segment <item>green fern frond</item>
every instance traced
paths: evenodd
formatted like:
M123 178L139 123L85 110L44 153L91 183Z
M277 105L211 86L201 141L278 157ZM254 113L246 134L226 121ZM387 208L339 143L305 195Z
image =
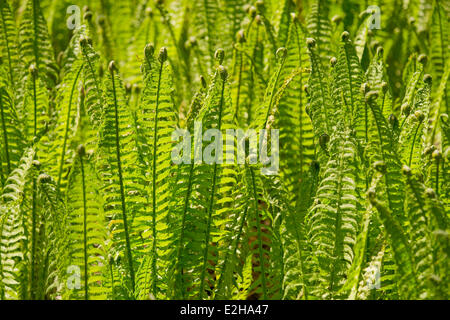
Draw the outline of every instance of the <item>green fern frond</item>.
M6 61L7 69L7 75L10 85L17 85L19 78L19 73L20 61L17 40L18 33L17 35L16 25L11 10L7 1L1 1L0 6L0 47L1 57Z
M370 193L369 197L372 204L378 211L382 221L392 249L396 267L396 276L398 280L398 287L400 295L404 298L414 298L414 293L413 288L415 288L418 284L416 275L414 269L413 259L408 240L403 229L396 219L392 212L381 203L375 199L375 193Z
M438 84L442 78L446 64L449 58L448 54L450 47L450 41L449 24L448 13L444 9L443 5L440 0L435 0L431 21L430 40L433 44L430 48L430 57L434 72L433 76ZM447 111L448 109L449 98L448 95L448 88L444 94L444 103L446 106Z
M28 67L33 64L36 66L39 71L39 76L43 81L47 88L53 88L58 78L57 73L57 67L55 61L54 54L49 36L46 22L45 22L39 0L28 0L26 8L21 23L19 34L20 48L21 58L25 66Z
M415 271L418 277L419 287L415 288L420 298L423 299L435 298L439 297L440 293L445 292L444 288L432 282L432 276L445 277L445 274L436 274L435 271L440 271L445 269L445 265L441 266L435 262L437 257L433 257L433 253L432 246L432 240L430 237L433 226L432 221L433 217L427 210L425 186L418 181L416 177L412 176L410 167L403 167L403 171L406 177L408 189L407 206L410 225L410 238L411 248L414 253ZM439 252L439 247L435 249Z
M373 168L373 173L369 175L378 182L376 187L382 189L390 211L398 221L403 221L404 215L403 205L404 199L404 194L402 191L404 187L404 183L401 174L401 166L397 151L397 143L392 129L383 115L377 103L378 94L374 92L369 92L366 96L366 102L369 106L370 112L369 144L367 154L369 162ZM383 182L376 178L377 174L381 174Z
M418 170L422 170L422 156L427 140L427 135L429 119L429 115L431 107L430 99L431 97L431 85L423 83L418 90L415 99L413 108L411 113L408 117L403 119L402 131L401 131L399 139L400 151L401 159L402 163L408 165L413 171Z
M82 61L78 60L73 63L71 71L67 73L65 78L59 89L58 96L58 111L55 127L51 129L49 135L52 142L44 142L45 138L40 142L47 145L44 155L39 153L40 161L50 168L49 173L57 179L57 186L63 194L67 183L67 174L74 155L73 149L71 149L71 143L76 133L76 127L78 111L78 99L80 92L81 73L84 67Z
M356 189L356 171L358 159L356 152L356 142L352 140L349 133L338 127L330 142L330 151L331 155L323 174L323 179L319 185L316 198L310 210L308 221L308 228L309 240L317 257L318 268L317 279L318 283L317 294L322 295L326 292L333 298L345 282L345 275L350 267L354 257L353 249L355 245L360 217L358 217L358 195Z
M309 35L316 40L317 44L317 53L320 58L322 65L325 67L332 55L331 46L331 27L329 17L329 4L328 0L315 0L311 6L311 9L307 21L307 27Z
M134 217L142 216L147 201L145 196L143 176L136 147L137 138L132 123L132 115L126 104L124 89L115 67L115 63L111 61L108 75L104 85L106 90L104 98L106 102L103 124L97 158L97 167L104 183L102 190L107 194L104 198L105 202L104 210L107 218L112 219L110 223L112 239L116 245L115 249L118 254L123 255L129 290L133 294L135 287L135 261L132 255L139 255L133 250L141 246L139 239L140 235L133 232L132 223Z
M21 275L23 270L24 261L28 252L26 246L27 232L21 207L23 200L26 185L30 183L33 175L33 160L35 155L35 151L32 147L25 151L17 169L14 170L5 185L0 198L1 204L1 231L0 256L1 264L1 288L2 298L11 299L22 299L26 293L22 293L22 286L26 285Z
M100 188L96 172L91 162L86 156L84 146L79 146L68 183L67 196L68 242L67 246L68 254L68 258L66 262L66 267L75 266L79 267L81 272L80 277L82 284L80 290L67 290L67 294L72 298L80 298L85 300L94 299L103 299L107 298L109 293L104 278L106 276L108 264L105 243L106 239L105 218L103 212L103 201L99 192Z
M166 284L167 270L171 256L171 232L169 228L169 204L172 179L171 157L172 141L171 135L176 125L176 119L172 97L172 84L171 73L167 61L167 49L162 47L157 60L153 56L153 49L147 46L145 61L143 66L145 86L143 93L138 120L141 129L145 131L145 136L141 137L144 142L144 153L145 161L150 168L147 173L149 178L148 184L148 211L138 222L135 218L134 229L139 232L151 227L152 246L149 253L152 257L151 270L151 293L156 297L167 294Z
M104 105L103 94L104 88L98 71L99 67L99 57L90 44L87 38L80 39L81 53L84 64L83 76L85 97L85 101L86 109L93 127L96 129L101 127L103 119Z
M2 187L10 174L16 167L21 157L23 146L23 137L19 127L19 120L10 94L5 87L1 86L0 91L0 144L1 148L0 157L0 166L2 169L0 175L0 187Z
M320 148L319 153L327 153L327 148L326 144L329 139L331 132L334 116L336 112L335 106L333 106L331 100L329 84L326 78L321 60L317 53L316 42L314 39L308 38L307 43L311 66L311 72L307 89L309 97L308 113L311 119L314 129L316 139L319 139ZM322 156L318 155L321 163L324 161Z
M380 106L383 114L385 118L387 118L394 113L393 99L390 87L390 83L389 78L386 71L386 67L383 58L384 49L379 48L373 58L370 64L366 73L367 82L369 85L368 90L373 90L379 92L378 103Z

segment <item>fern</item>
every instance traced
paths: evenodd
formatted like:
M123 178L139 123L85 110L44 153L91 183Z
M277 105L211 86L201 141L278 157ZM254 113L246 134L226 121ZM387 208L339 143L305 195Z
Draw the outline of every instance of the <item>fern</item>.
M312 4L310 13L308 17L307 25L308 31L312 38L316 39L317 45L317 51L320 56L323 66L331 57L331 27L328 15L329 15L329 7L328 0L317 0Z
M82 272L81 276L83 280L82 290L67 293L73 298L81 298L86 300L93 299L103 299L108 297L108 293L104 277L107 277L107 266L109 262L103 260L106 258L104 243L106 239L106 234L103 211L102 198L99 192L99 184L91 161L86 157L84 145L78 148L78 153L74 162L73 167L69 181L67 193L67 218L70 222L68 226L68 255L67 266L82 266Z
M168 266L170 254L170 233L168 224L170 221L168 204L170 196L171 172L170 164L171 138L171 131L175 124L175 116L171 93L171 86L170 71L167 66L167 49L163 47L160 52L157 61L152 55L154 50L147 46L146 51L146 59L144 67L146 87L144 90L141 105L142 114L138 117L142 128L145 132L145 160L150 168L149 173L150 179L148 193L150 209L148 213L152 220L147 222L151 227L151 236L152 240L151 253L152 259L151 272L152 276L151 283L151 293L157 298L161 292L167 291L163 288L164 278L164 271Z
M333 137L330 143L330 153L341 155L330 159L324 172L324 177L318 188L316 199L309 214L309 240L317 253L318 266L321 270L317 280L322 288L326 288L332 296L343 284L342 276L350 266L353 260L353 246L355 245L356 233L359 221L357 214L357 198L355 177L356 159L356 144L350 140L347 133L347 138L341 139Z
M135 269L132 248L132 241L136 238L131 236L131 219L143 209L144 200L142 196L143 190L142 178L134 179L138 173L139 168L137 160L137 152L134 141L136 133L132 132L131 121L131 115L125 104L123 88L113 61L109 67L110 74L105 85L107 89L105 97L107 103L101 136L100 147L102 153L98 155L98 164L100 173L104 181L104 192L109 193L105 200L105 214L112 219L111 230L115 240L121 246L119 252L123 252L129 283L129 289L133 294L135 285ZM127 207L131 210L132 215L128 214ZM112 173L118 169L118 176Z
M21 276L21 270L26 258L25 252L28 252L23 243L26 238L26 234L23 214L21 210L22 195L25 190L26 183L29 183L33 170L33 160L35 153L35 149L27 149L24 154L18 167L12 174L8 180L3 190L1 198L2 206L2 214L1 218L2 224L1 259L2 299L19 299L24 297L26 293L22 293L22 288L24 279Z
M19 52L17 45L17 32L16 27L11 10L7 1L2 1L0 5L1 23L0 30L1 34L0 38L2 51L1 55L3 59L5 59L7 66L7 75L10 85L18 85L19 69L18 71L20 65Z
M19 33L21 58L26 66L35 65L38 70L40 70L40 77L48 88L52 88L57 80L57 69L51 44L48 33L47 26L42 13L39 0L29 0L27 3L26 10L24 14Z
M0 87L0 102L1 140L2 151L1 153L1 186L3 186L6 180L17 164L21 156L23 146L22 137L22 133L18 127L19 121L11 96L5 87Z
M366 1L352 0L276 1L222 0L120 1L98 0L80 1L80 25L68 26L67 1L46 0L0 1L0 300L155 300L182 299L186 300L269 299L303 300L346 299L356 300L448 299L449 269L449 94L448 23L449 5L443 0L377 1L381 14L380 29L374 22L379 18Z

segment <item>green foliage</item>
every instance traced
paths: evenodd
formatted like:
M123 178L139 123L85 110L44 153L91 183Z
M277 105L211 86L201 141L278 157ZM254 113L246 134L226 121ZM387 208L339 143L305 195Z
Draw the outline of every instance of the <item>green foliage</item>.
M450 151L449 102L449 6L444 0L376 1L381 10L381 29L373 29L374 14L365 1L187 0L147 1L75 1L81 10L80 23L72 30L67 27L69 1L39 0L0 0L0 300L41 299L438 299L449 299L449 158ZM279 169L276 175L264 175L267 164L250 153L252 136L240 137L233 132L268 130L267 148L271 156L277 155L275 139L279 130ZM185 133L192 150L182 150L174 139L174 131ZM221 136L196 136L218 128ZM244 147L245 151L239 162L231 157ZM172 161L176 150L181 153L183 163Z

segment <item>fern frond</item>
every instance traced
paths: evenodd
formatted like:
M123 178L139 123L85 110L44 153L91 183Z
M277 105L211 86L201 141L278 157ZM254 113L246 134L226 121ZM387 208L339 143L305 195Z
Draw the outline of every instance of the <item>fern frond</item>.
M137 137L132 124L132 115L126 103L123 85L118 75L114 61L110 64L109 73L105 82L105 98L106 103L98 155L97 156L97 167L104 183L102 190L106 193L104 210L107 218L112 219L110 225L116 252L122 255L125 262L128 285L129 290L133 293L135 286L135 261L132 254L139 255L133 250L140 246L139 239L140 235L133 233L132 226L133 218L141 216L146 202L143 177L136 148Z
M340 288L345 284L345 275L350 267L354 257L353 249L355 244L360 217L358 217L358 195L356 189L356 171L358 167L356 151L356 142L350 138L350 134L337 127L330 143L330 158L323 174L323 178L318 188L316 198L308 216L308 231L311 244L316 255L319 269L317 274L319 287L316 294L328 294L332 297L335 297Z
M404 194L402 191L404 187L404 183L401 174L401 166L397 152L397 143L392 129L383 116L377 101L378 94L375 92L369 92L366 96L366 102L369 106L370 112L369 145L367 151L369 162L374 168L375 174L372 173L373 180L377 173L383 176L383 183L378 183L377 188L381 188L385 196L389 210L394 216L397 222L403 221L404 215L403 205L404 199Z
M390 88L390 82L386 70L385 62L383 60L383 56L384 50L381 48L379 48L373 58L370 64L366 73L367 82L370 86L366 89L373 90L379 92L378 103L380 107L385 118L387 118L394 113L393 99L392 94Z
M7 63L7 74L10 85L17 85L19 78L19 73L20 61L18 48L17 43L17 32L15 22L11 10L7 1L1 1L0 6L0 48L1 56Z
M23 147L23 139L22 134L19 128L19 120L10 94L5 87L0 84L0 142L1 149L0 154L1 171L0 178L0 186L2 188L7 178L16 167L21 156Z
M308 75L304 72L309 66L309 59L306 53L305 36L303 31L296 16L293 16L289 32L285 72L282 76L284 80L279 99L275 116L275 126L280 129L280 167L287 182L287 186L293 194L294 200L297 196L303 182L303 178L308 171L314 157L314 133L311 121L306 111L306 107L308 102L307 95L304 89L308 81Z
M430 57L434 72L433 76L437 84L441 81L447 61L449 60L450 41L449 24L448 14L444 9L443 5L440 0L435 0L431 21L430 40L433 45L430 46ZM449 96L448 98L449 91L448 87L444 93L444 101L445 109L448 110Z
M219 14L218 1L216 0L206 0L202 1L196 1L193 3L192 10L195 16L194 33L199 42L199 46L205 58L208 68L212 68L212 64L215 51L217 49L216 44L218 40L218 35L219 35L217 22Z
M322 154L327 152L326 143L330 136L334 117L336 110L331 101L329 84L326 78L321 60L315 47L316 43L314 39L308 38L307 43L311 66L311 72L309 80L309 84L307 88L309 97L308 113L312 122L316 139L319 139L320 145L322 152L319 150ZM319 153L319 158L322 165L323 159Z
M26 78L25 79L26 88L25 93L17 108L20 117L24 124L24 135L29 142L35 137L41 136L43 132L47 130L50 118L50 113L49 96L44 83L39 76L39 71L34 64L32 65Z
M320 58L322 64L325 68L326 64L332 56L331 45L331 27L329 17L329 4L328 0L315 0L311 6L310 12L307 21L307 28L310 36L316 40L317 44L317 54Z
M49 36L46 22L45 22L39 0L28 0L26 8L21 23L19 34L20 48L21 58L25 66L28 67L33 64L36 66L39 71L39 76L43 81L47 88L53 88L58 78L57 73L57 67L55 61L54 54Z
M103 200L99 193L100 187L96 172L91 162L86 156L84 146L80 146L74 162L68 184L67 193L68 245L68 259L65 266L77 266L81 268L80 280L83 284L79 290L68 290L67 293L70 298L81 298L85 300L94 299L104 299L108 297L108 288L105 284L103 278L107 272L108 265L105 242L106 240L105 218L103 214Z
M410 240L412 252L414 252L415 271L417 275L419 283L419 287L415 288L418 296L422 299L426 299L439 297L440 293L445 292L444 288L432 282L433 276L443 277L445 274L435 274L435 271L440 271L445 268L445 264L440 266L436 262L438 257L433 257L433 253L432 246L431 231L433 228L432 221L432 217L426 208L430 208L426 204L425 186L421 183L413 176L409 167L404 166L403 171L406 177L408 189L407 206L410 225ZM440 248L440 252L446 251ZM435 249L439 252L439 247Z
M429 117L431 106L430 100L431 96L431 85L423 83L418 90L416 95L412 112L406 119L403 119L404 123L402 126L402 130L399 138L400 152L402 163L408 165L413 171L424 169L421 167L423 150L426 145Z
M163 47L160 52L157 61L153 56L153 49L146 48L146 60L143 66L144 74L144 79L146 86L143 92L138 121L141 128L145 133L144 139L145 149L144 155L145 161L150 168L148 175L151 181L147 182L149 186L147 193L149 197L148 202L149 207L147 213L135 223L134 227L136 231L144 230L151 227L151 233L152 245L149 253L152 257L151 268L151 292L157 299L160 295L165 296L167 292L166 284L167 270L170 264L171 252L171 233L169 223L169 204L172 179L171 157L172 141L171 135L176 125L176 119L172 97L172 84L171 73L167 61L167 49ZM152 217L147 221L143 220L145 216Z
M73 148L71 148L71 143L76 133L76 126L78 111L77 105L80 92L81 73L84 67L82 61L78 60L72 64L72 70L68 72L64 80L59 89L58 96L58 111L56 123L47 137L41 140L41 144L46 144L45 153L38 153L41 162L50 168L49 173L57 179L57 186L63 194L67 181L67 174L74 155ZM48 138L50 141L46 141Z
M274 122L268 118L274 113L279 94L279 89L282 83L282 74L285 67L286 58L287 52L285 48L280 48L277 53L277 57L278 61L276 69L274 71L268 84L264 98L264 102L257 112L257 116L254 121L251 125L252 128L261 129L265 129L269 122Z
M35 151L32 147L25 151L17 169L14 170L5 185L0 198L1 204L1 217L0 251L1 269L1 288L2 298L11 299L20 299L27 295L22 292L23 286L26 286L25 280L22 276L23 269L28 251L26 247L27 232L21 207L26 186L32 179L34 169L33 162Z
M403 229L391 211L375 198L375 193L370 193L369 197L372 204L378 211L382 221L392 249L396 267L396 274L399 292L403 298L413 298L414 294L412 290L418 285L414 269L413 259L408 240Z
M343 114L352 114L353 116L349 124L355 134L355 136L359 143L363 143L367 141L366 131L368 126L366 112L367 107L364 102L364 97L361 92L361 87L364 80L364 76L354 47L349 38L349 33L344 31L341 37L342 42L337 61L333 71L335 75L333 98L335 102L340 106L341 110L345 110Z

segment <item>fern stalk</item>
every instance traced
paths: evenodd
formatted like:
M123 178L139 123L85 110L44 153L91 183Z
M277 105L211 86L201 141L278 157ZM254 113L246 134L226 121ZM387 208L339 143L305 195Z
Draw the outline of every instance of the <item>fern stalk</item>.
M255 213L255 217L257 229L258 245L258 250L259 254L262 280L263 299L266 301L267 297L266 275L264 261L263 244L260 219L258 212L258 200L256 188L254 169L250 167L249 169L251 174L252 189L253 197L253 202Z
M216 191L217 169L218 169L217 165L217 161L214 162L213 177L211 195L207 212L208 219L205 240L205 247L203 255L203 259L201 275L200 291L199 295L199 299L202 300L203 296L203 292L205 277L207 266L207 261L209 250L210 232L212 221L212 215L215 195ZM226 79L222 78L222 84L220 100L219 106L218 129L220 132L222 125L222 115L224 100L225 87Z
M1 117L3 134L4 142L5 154L7 165L7 169L6 176L8 176L11 171L11 165L9 152L8 139L8 134L6 128L6 122L4 109L3 100L3 95L0 90L0 112ZM2 90L4 90L2 87L1 91Z
M180 262L183 251L183 245L185 234L186 221L186 217L188 213L188 208L191 196L192 190L192 183L194 171L194 161L192 161L190 165L189 178L188 182L188 186L184 201L184 207L182 216L181 231L180 233L178 249L175 267L176 272L178 272ZM182 297L184 300L184 284L183 277L181 277L181 282L182 280L181 287Z
M89 293L88 284L89 280L88 267L87 241L87 207L86 194L85 175L83 159L83 155L81 154L79 155L80 161L81 174L82 186L82 190L83 212L83 238L84 260L84 271L85 277L84 282L85 296L85 300L89 300Z
M32 236L31 259L31 276L30 287L31 299L35 299L35 286L36 276L35 272L36 266L36 242L37 214L37 210L36 206L37 206L36 200L37 194L37 189L36 178L33 178L33 183L32 190L33 188L32 203L32 232L31 236Z
M126 249L128 264L131 280L132 289L134 292L135 284L135 274L133 266L133 261L130 240L129 232L128 227L126 206L125 199L125 192L124 187L122 167L120 147L119 126L118 108L117 101L116 85L115 80L114 74L115 70L114 70L113 65L110 69L113 89L114 108L115 122L115 138L117 163L118 167L118 172L120 191L121 198L122 216L125 231Z
M156 172L157 166L157 145L158 133L159 109L159 105L161 85L161 80L163 69L164 63L165 62L161 60L158 77L157 91L156 96L156 103L154 121L153 153L152 156L152 229L153 237L152 254L153 258L152 263L152 271L154 276L153 285L153 292L156 293L157 287L156 251L157 249L157 240L156 221L157 217L156 208L157 204L156 195L156 190L157 176Z
M33 100L34 110L33 114L34 120L34 127L33 133L34 131L34 137L38 136L37 135L37 93L36 82L37 70L35 65L32 65L30 68L31 73L33 81Z
M72 107L72 102L75 89L78 82L79 77L84 67L82 64L77 73L72 85L67 115L65 129L63 146L61 151L60 162L58 177L57 184L58 189L60 188L63 170L65 157L65 154L67 150L67 142L69 134L70 119Z
M4 10L7 5L7 1L3 1L0 5L0 10L1 18L4 34L4 36L8 60L9 69L9 73L11 82L11 84L15 84L13 69L12 62L12 58L10 45L8 36L7 31L6 18ZM6 8L9 10L8 6Z

